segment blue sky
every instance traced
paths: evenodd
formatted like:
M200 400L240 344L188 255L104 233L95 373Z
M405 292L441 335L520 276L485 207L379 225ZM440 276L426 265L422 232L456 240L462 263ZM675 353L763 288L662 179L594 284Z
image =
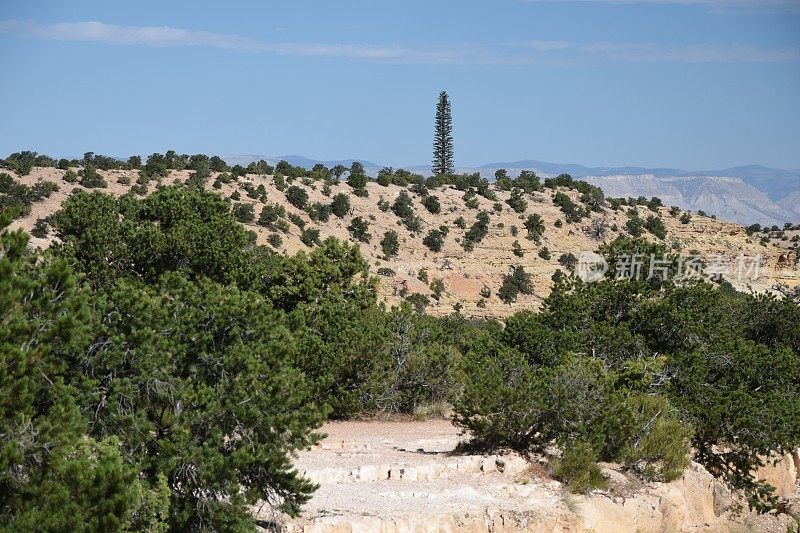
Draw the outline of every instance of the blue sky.
M300 154L319 159L361 158L396 166L429 163L435 101L439 90L447 90L452 98L457 165L468 165L528 158L593 165L635 165L709 169L750 163L800 169L800 0L339 0L335 1L119 2L97 1L44 2L5 0L0 6L0 155L27 148L59 156L91 151L118 156L174 149L183 153L256 154Z

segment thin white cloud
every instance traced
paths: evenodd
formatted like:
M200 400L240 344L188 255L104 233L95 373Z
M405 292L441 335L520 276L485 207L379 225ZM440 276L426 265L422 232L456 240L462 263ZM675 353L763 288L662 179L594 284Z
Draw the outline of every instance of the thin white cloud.
M711 13L749 13L756 12L779 13L800 13L800 0L519 0L530 3L589 3L624 4L678 5L706 7Z
M800 61L800 49L791 47L766 50L751 46L739 45L732 46L710 45L663 45L643 43L615 43L602 42L583 45L579 47L580 52L608 61L641 62L674 62L697 63L726 62L731 63L758 62L762 63L773 62L793 62Z
M135 46L160 47L208 47L242 53L254 53L304 57L322 57L388 63L425 64L546 65L577 64L599 61L634 62L683 62L690 63L713 62L800 62L800 48L765 49L747 45L668 45L648 43L575 43L543 40L481 44L469 43L418 45L326 43L272 43L232 34L224 34L163 26L121 26L92 21L44 24L33 21L0 21L0 33L25 38ZM697 2L700 0L637 0L650 1ZM627 1L623 0L587 0L592 1Z

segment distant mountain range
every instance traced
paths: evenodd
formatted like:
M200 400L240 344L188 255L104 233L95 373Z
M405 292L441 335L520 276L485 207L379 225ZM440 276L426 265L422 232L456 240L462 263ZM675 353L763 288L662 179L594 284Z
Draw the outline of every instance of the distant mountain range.
M601 187L609 197L658 196L667 205L674 205L694 211L701 210L719 217L745 224L782 225L787 222L800 223L800 170L787 170L754 165L742 166L719 170L688 171L674 168L651 168L631 166L615 167L589 167L578 164L551 163L530 159L517 161L488 163L477 167L458 167L457 172L478 173L492 180L497 169L505 168L512 177L524 170L532 170L544 177L566 173ZM294 165L310 168L319 162L329 167L341 164L348 167L356 160L363 165L367 173L374 176L384 165L361 159L318 160L296 155L273 156L253 155L231 155L222 157L230 164L245 164L262 159L275 163L284 160ZM424 175L430 175L430 165L419 165L404 168Z

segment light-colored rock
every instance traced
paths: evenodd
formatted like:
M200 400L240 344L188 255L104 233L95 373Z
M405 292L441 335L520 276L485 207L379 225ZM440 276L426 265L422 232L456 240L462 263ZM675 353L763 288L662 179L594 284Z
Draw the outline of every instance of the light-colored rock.
M756 475L757 479L762 480L776 488L775 494L782 497L786 497L794 494L797 490L797 469L793 454L784 454L777 463L772 464L772 461L767 461L767 464L757 470Z
M587 496L567 495L562 484L549 478L531 477L528 463L516 454L453 456L440 449L432 453L415 446L420 434L434 434L442 442L457 443L456 430L446 421L423 422L385 423L346 422L329 424L323 430L333 438L363 444L354 446L319 446L300 455L297 467L319 479L321 486L307 505L302 517L286 522L287 532L379 532L396 533L439 532L471 532L612 533L634 531L642 533L697 532L785 531L793 523L788 516L733 514L733 507L743 504L699 464L693 462L681 478L672 483L634 484L612 464L602 464L603 470L622 492L597 491ZM778 466L768 473L781 479L792 474L780 474ZM787 456L782 464L794 471L794 462Z

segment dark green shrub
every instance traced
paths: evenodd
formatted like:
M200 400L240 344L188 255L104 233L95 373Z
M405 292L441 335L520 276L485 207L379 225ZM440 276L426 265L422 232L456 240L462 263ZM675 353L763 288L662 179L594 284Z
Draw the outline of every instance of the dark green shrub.
M286 197L290 204L299 209L305 209L308 199L308 195L306 191L302 188L294 185L289 187L286 191Z
M337 193L332 199L330 206L333 214L340 218L344 217L350 210L350 203L349 196L344 193Z
M437 229L432 229L426 236L423 240L423 244L429 248L432 252L438 252L442 249L444 242L445 235L441 231Z
M315 228L308 228L302 230L301 237L301 242L307 246L312 247L320 244L320 234L319 229Z
M608 487L608 481L597 464L597 455L590 444L580 441L567 444L559 460L554 461L554 472L557 478L563 481L571 492L585 494L594 489L600 489Z
M518 294L533 294L533 289L530 274L526 273L523 266L513 266L510 274L504 276L502 285L498 291L498 295L503 302L508 304L516 300Z
M527 202L524 198L524 192L520 189L516 188L512 190L510 198L505 202L517 213L522 213L526 210L528 206Z
M360 217L354 217L351 222L351 223L347 228L351 235L357 240L361 242L368 243L371 237L368 230L369 226L369 223Z
M271 233L267 238L267 242L274 248L276 249L281 247L283 243L283 239L279 234L275 233Z
M661 239L666 238L667 232L666 228L660 216L654 215L649 215L644 223L644 227L652 234Z
M46 238L49 232L48 225L46 220L38 217L31 231L31 235L38 238Z
M427 195L422 202L423 206L432 214L438 214L441 210L441 205L439 200L436 196L432 195Z
M234 217L240 222L249 224L255 220L255 213L253 204L237 203L233 205L232 210Z
M384 256L388 258L395 256L399 250L399 240L398 235L394 230L390 230L385 232L383 238L380 243Z

